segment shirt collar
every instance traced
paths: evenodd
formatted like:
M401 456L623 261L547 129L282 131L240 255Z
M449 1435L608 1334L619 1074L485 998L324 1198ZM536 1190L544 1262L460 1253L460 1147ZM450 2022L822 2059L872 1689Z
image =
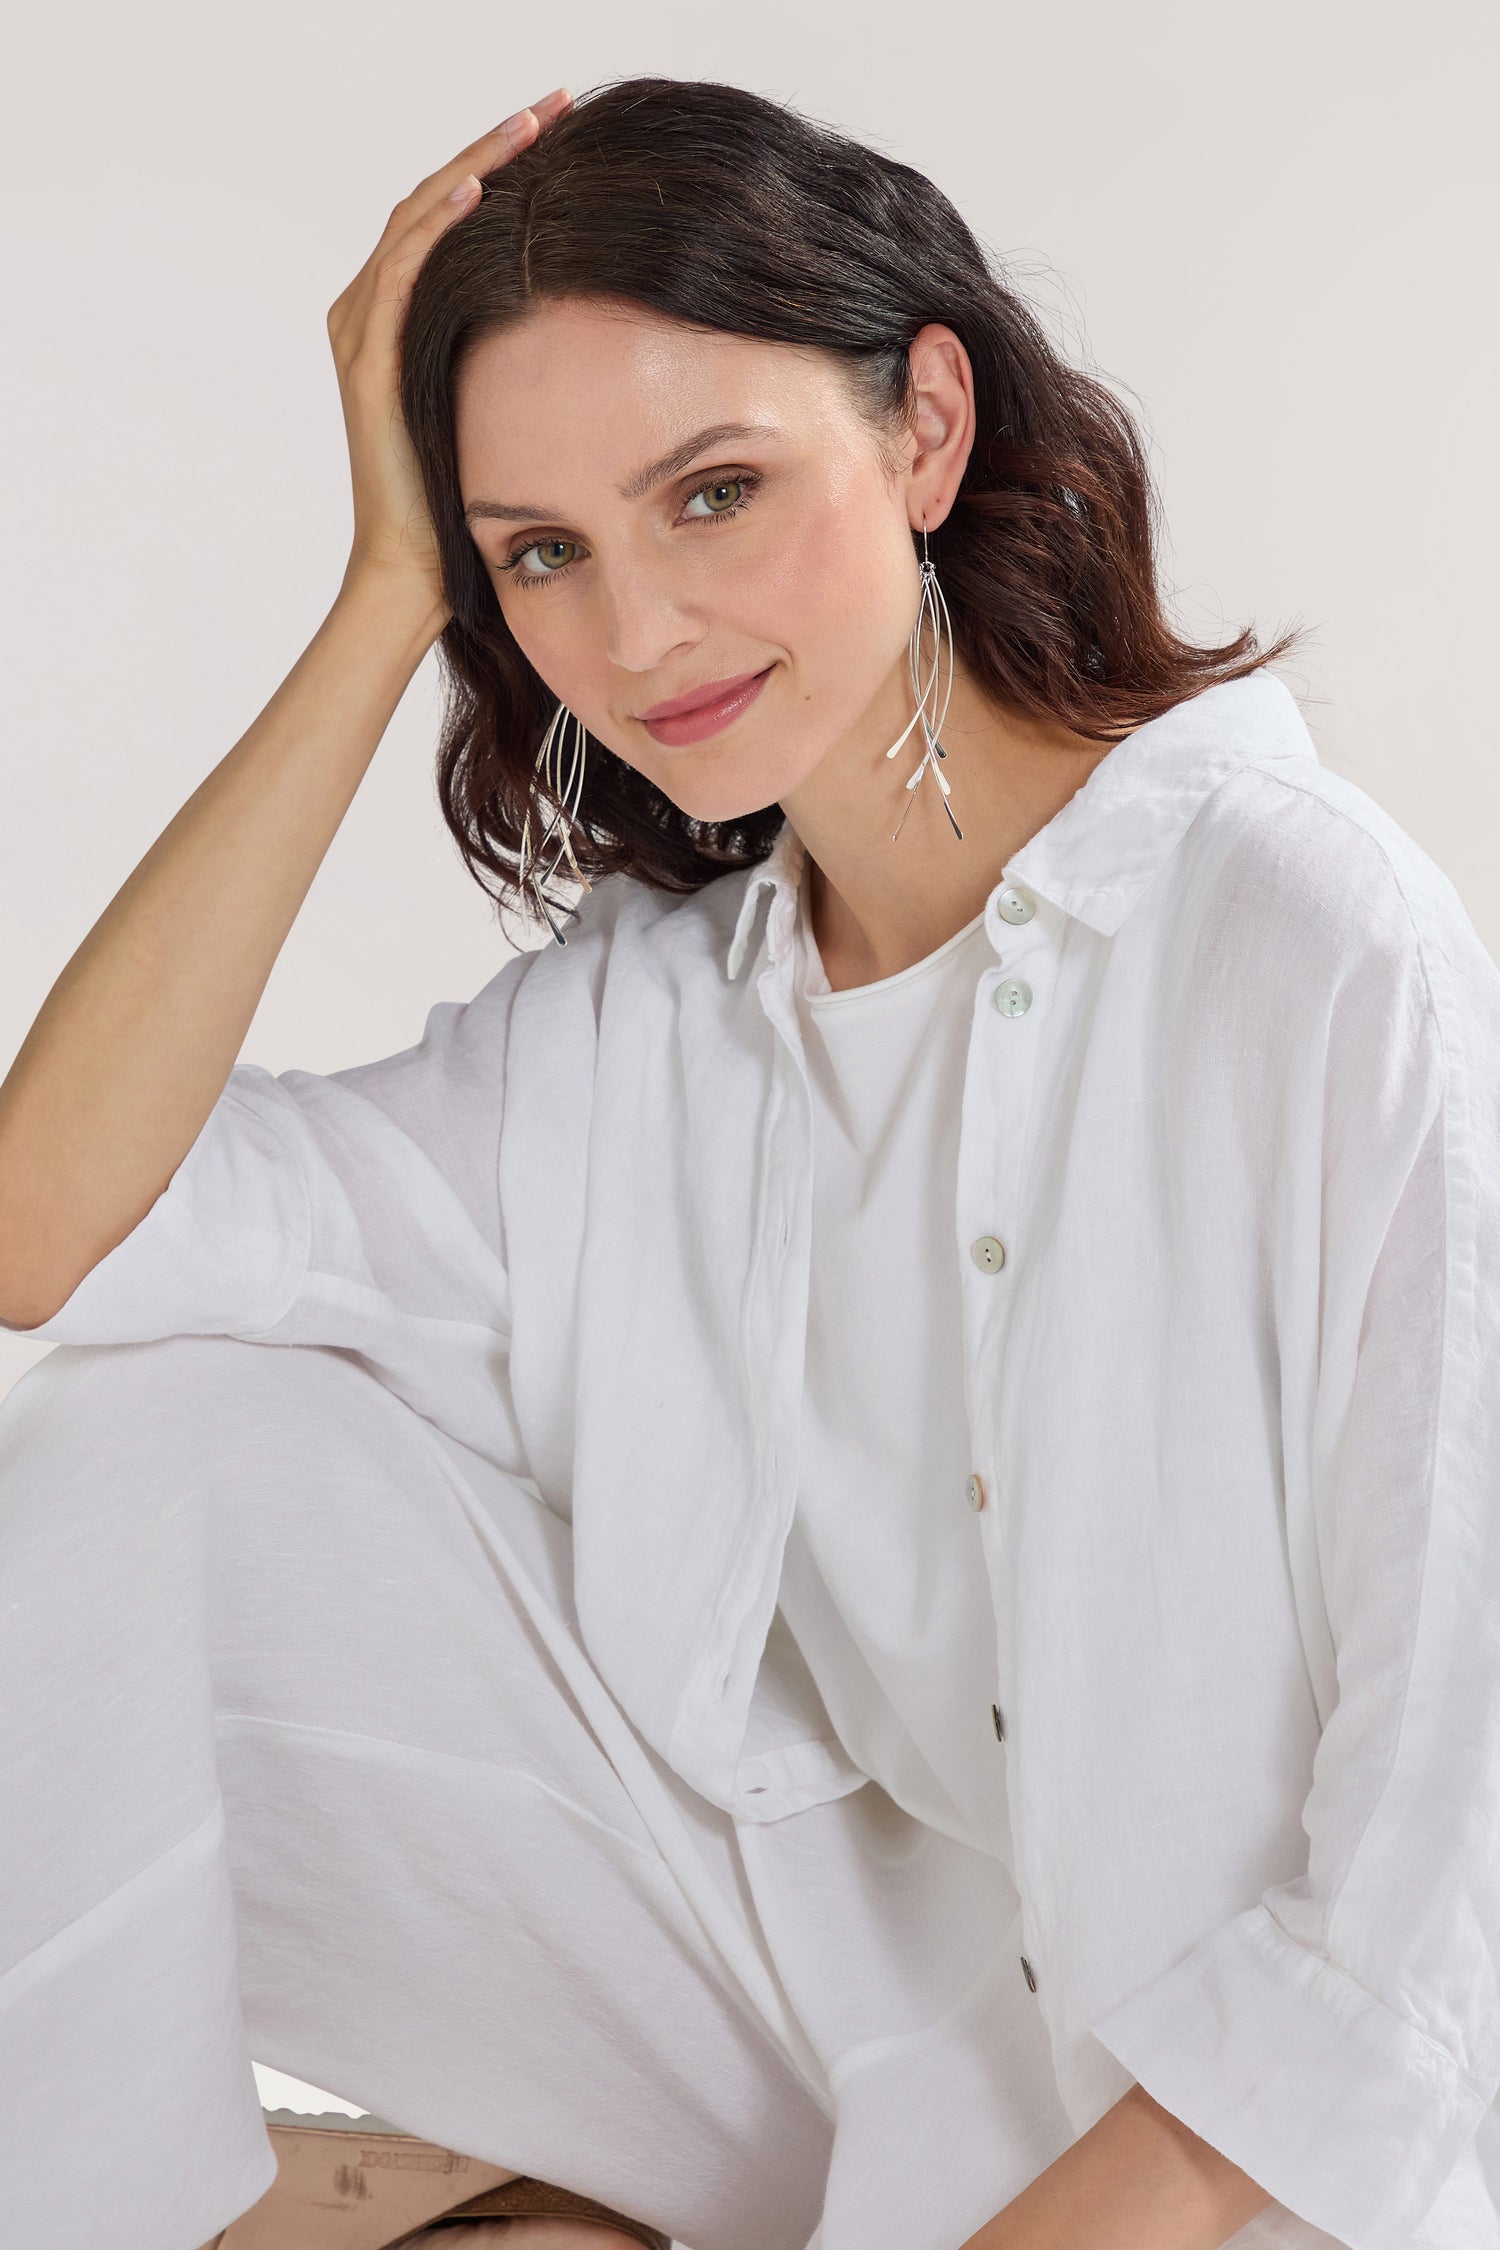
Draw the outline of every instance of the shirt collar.
M1220 683L1174 706L1115 745L1056 814L1013 855L1000 880L1017 883L1104 935L1113 934L1177 845L1209 794L1240 767L1318 755L1294 695L1276 675L1261 669L1237 679ZM770 960L779 962L791 943L806 850L788 823L778 833L769 856L751 870L727 956L728 975L736 978L748 955L762 893L772 894L764 931Z
M780 961L791 943L801 882L807 858L805 846L788 822L777 833L769 855L752 869L736 923L727 960L728 976L737 977L746 957L754 929L759 901L768 892L772 898L765 929L769 958L773 964Z

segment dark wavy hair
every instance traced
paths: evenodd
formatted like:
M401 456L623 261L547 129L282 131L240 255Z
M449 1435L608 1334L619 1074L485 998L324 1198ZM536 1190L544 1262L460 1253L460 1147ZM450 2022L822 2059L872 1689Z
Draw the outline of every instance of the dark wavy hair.
M977 440L950 515L933 543L960 653L978 683L999 707L1109 743L1188 697L1275 660L1300 638L1300 627L1261 652L1252 628L1220 646L1194 647L1170 628L1156 578L1157 499L1142 442L1129 412L1099 380L1062 359L942 192L917 171L770 100L726 84L641 77L595 90L511 163L484 178L480 202L436 240L413 283L403 331L400 400L433 521L451 616L438 641L446 702L436 765L443 813L472 876L502 905L515 902L521 827L542 733L556 703L515 643L463 516L455 443L454 380L466 351L542 302L576 296L624 300L684 325L823 350L838 357L874 426L892 433L911 416L908 346L925 323L945 322L962 338L974 370ZM693 819L604 744L590 744L578 860L590 879L617 872L677 893L765 857L784 818L777 804L717 823Z

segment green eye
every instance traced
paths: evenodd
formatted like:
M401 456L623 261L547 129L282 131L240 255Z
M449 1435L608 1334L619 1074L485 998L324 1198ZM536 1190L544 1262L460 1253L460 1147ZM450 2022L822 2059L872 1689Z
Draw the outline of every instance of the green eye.
M716 514L730 512L742 501L746 488L745 479L716 480L694 494L688 504L688 512L694 512L694 503L701 500L704 504L701 513Z
M572 563L579 551L576 543L563 540L543 540L522 551L516 559L523 567L539 575L560 570Z

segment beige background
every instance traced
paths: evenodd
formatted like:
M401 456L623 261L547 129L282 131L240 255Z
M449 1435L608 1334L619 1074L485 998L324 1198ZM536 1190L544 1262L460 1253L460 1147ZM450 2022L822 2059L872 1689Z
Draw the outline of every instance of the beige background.
M1126 391L1146 424L1169 531L1163 560L1184 629L1203 638L1254 617L1268 639L1292 620L1315 628L1301 663L1288 668L1327 764L1366 787L1450 873L1491 952L1500 956L1500 767L1485 683L1497 609L1497 173L1492 114L1500 20L1489 1L1383 9L1364 0L1262 0L1259 6L968 1L894 7L884 0L502 4L484 0L258 0L255 10L93 3L12 22L0 161L5 249L4 723L0 765L0 1071L85 930L178 805L250 722L314 631L338 588L350 525L341 426L323 319L402 193L479 130L551 87L641 72L724 77L791 99L931 172L1010 267L1061 342ZM438 700L431 658L404 702L279 962L243 1052L271 1068L331 1069L410 1044L433 1001L476 991L507 951L439 824L429 774ZM0 1336L0 1392L46 1348ZM266 2075L266 2100L311 2106L303 2089Z

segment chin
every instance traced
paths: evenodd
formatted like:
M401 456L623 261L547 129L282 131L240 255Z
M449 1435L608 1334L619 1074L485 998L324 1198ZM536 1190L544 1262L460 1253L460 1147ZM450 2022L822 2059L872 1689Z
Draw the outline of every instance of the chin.
M748 788L735 791L724 789L689 791L666 791L663 784L658 784L683 814L694 821L709 824L733 823L749 817L779 803L783 792L775 787L770 790Z
M818 753L789 766L784 742L774 755L724 743L721 747L711 740L663 757L659 747L649 770L642 762L638 767L686 817L709 824L740 820L785 799L818 761Z

